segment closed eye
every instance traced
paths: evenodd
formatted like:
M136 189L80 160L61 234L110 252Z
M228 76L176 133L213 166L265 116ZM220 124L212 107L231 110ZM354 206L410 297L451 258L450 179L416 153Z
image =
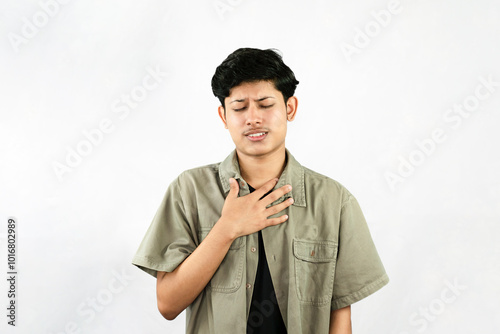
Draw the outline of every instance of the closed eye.
M273 104L269 105L267 105L263 106L265 105L261 106L263 108L267 108L265 109L273 107L275 105Z

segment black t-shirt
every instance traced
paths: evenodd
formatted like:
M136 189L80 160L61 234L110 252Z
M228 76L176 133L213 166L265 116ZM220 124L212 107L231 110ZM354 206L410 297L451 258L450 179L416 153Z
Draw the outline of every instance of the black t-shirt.
M249 316L247 324L247 334L278 334L287 333L276 298L275 293L266 257L262 235L261 231L258 232L259 254L258 264ZM253 192L255 189L249 185L250 192ZM271 190L263 197L272 192Z

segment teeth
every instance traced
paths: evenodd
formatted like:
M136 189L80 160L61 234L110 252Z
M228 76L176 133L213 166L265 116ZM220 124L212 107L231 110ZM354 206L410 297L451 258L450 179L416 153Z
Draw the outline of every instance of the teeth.
M248 136L253 137L261 136L265 134L265 132L260 132L262 133L257 133L248 135Z

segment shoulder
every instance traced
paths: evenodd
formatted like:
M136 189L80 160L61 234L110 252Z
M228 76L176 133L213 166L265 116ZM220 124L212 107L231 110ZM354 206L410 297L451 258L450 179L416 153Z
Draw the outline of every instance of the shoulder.
M210 174L214 174L218 173L219 167L221 163L222 162L216 162L218 163L213 163L188 169L182 172L179 176L180 177L188 177L192 176L197 177L195 176Z
M218 173L220 163L214 163L192 168L183 171L172 180L166 190L165 198L173 198L177 199L179 198L184 201L196 200L201 194L208 193L214 193L215 189L219 188Z
M180 186L186 186L191 184L195 184L199 185L204 183L208 184L212 182L216 182L219 170L220 162L209 164L188 169L182 172L177 176L173 182L174 183Z
M319 195L324 195L330 198L335 198L342 203L351 200L352 195L348 189L341 183L335 179L329 176L320 173L306 167L302 166L304 171L304 175L305 187Z

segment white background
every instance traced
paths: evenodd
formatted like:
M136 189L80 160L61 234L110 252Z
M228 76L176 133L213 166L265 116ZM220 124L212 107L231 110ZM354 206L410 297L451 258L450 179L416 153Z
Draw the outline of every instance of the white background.
M223 160L234 146L217 113L218 100L211 93L210 81L215 69L229 53L240 47L278 48L300 82L296 92L300 104L295 121L289 124L287 146L299 162L342 183L358 198L391 282L379 292L352 306L354 333L410 334L417 333L498 333L500 305L500 149L500 113L500 2L484 0L402 0L391 5L389 1L273 1L253 0L189 1L73 0L55 7L50 0L33 1L5 0L0 3L0 67L0 234L0 305L7 305L7 218L17 218L18 271L16 328L7 325L6 308L2 306L1 333L184 333L184 313L171 323L163 319L156 309L155 280L129 263L158 207L168 185L182 170ZM149 70L158 68L162 73L161 80L149 92L140 87ZM146 92L145 98L126 113L122 96ZM86 154L68 166L69 152L79 149ZM99 138L95 131L104 120L109 130ZM451 108L466 103L469 110L460 115ZM435 132L441 131L440 143L428 143ZM94 133L94 144L90 144L84 132ZM392 187L386 176L398 177ZM481 80L493 82L487 90Z

